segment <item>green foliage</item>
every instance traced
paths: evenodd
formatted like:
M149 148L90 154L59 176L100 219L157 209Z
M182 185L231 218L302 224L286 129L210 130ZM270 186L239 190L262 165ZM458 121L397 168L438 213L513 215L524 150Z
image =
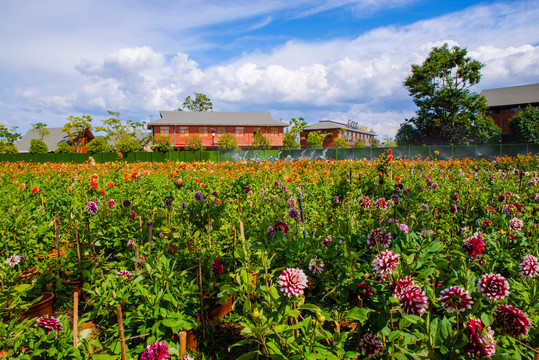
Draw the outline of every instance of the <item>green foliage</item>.
M365 148L366 146L365 142L360 138L358 138L355 142L353 146L355 148Z
M251 145L251 149L256 150L267 150L271 148L271 143L260 131L256 131L254 135L253 141Z
M205 149L205 148L201 139L198 135L191 135L193 136L189 136L186 140L185 150L192 151L201 151Z
M146 122L136 122L132 120L126 120L125 123L120 120L120 113L118 112L108 111L110 118L102 121L102 123L106 125L105 127L101 126L96 127L96 131L102 131L107 132L105 136L112 148L114 150L118 151L117 147L119 143L126 143L127 140L136 139L137 132L144 133ZM141 146L145 146L150 140L148 136L144 136Z
M219 150L236 150L239 148L236 139L233 134L229 133L225 133L218 138L217 145Z
M396 147L398 146L395 140L392 139L387 137L387 138L384 139L383 144L382 142L383 147Z
M19 126L13 126L9 129L8 129L2 124L0 124L0 143L11 144L12 144L22 137L21 136L20 134L15 132L18 127Z
M96 153L109 152L110 148L110 146L108 142L106 137L102 136L98 136L88 143L87 147L87 152L92 154Z
M335 138L333 145L334 148L348 148L348 146L346 140L343 138Z
M166 152L173 151L173 147L171 144L170 136L168 135L158 135L160 136L156 136L154 141L155 143L155 147L156 151L161 152Z
M75 149L66 142L65 141L61 141L58 145L56 150L53 152L58 153L70 153L75 151ZM86 147L90 146L95 139Z
M300 147L299 140L299 136L301 132L305 129L309 127L307 123L302 116L298 118L292 118L290 121L290 125L292 125L284 135L283 144L283 149L288 150L299 149Z
M92 130L91 122L94 121L90 115L82 115L81 117L69 116L68 121L62 129L62 132L67 133L70 140L72 141L87 127Z
M193 100L190 95L186 97L182 105L183 109L186 109L192 111L196 111L200 112L205 111L212 111L213 107L211 100L201 93L195 93L195 97ZM182 111L182 109L178 107L177 111Z
M539 109L529 106L524 110L519 111L509 120L509 125L513 142L518 143L532 143L539 144Z
M141 144L139 140L135 139L124 138L119 142L117 143L116 150L118 152L124 154L131 152L136 152L140 151L141 147Z
M31 141L31 145L29 151L30 154L44 154L48 153L49 150L46 144L42 140L36 139L32 139Z
M370 147L375 148L381 147L380 146L380 140L376 138L372 138L374 139L371 139L370 143Z
M316 131L312 131L308 133L306 140L307 147L310 149L322 149L324 138L329 134L320 134Z
M40 135L40 140L43 140L44 137L50 134L50 133L48 129L46 129L47 125L46 123L36 122L38 123L32 123L32 129Z
M422 65L412 65L412 74L408 76L404 83L418 109L415 117L405 120L398 132L396 140L399 145L446 144L466 144L470 142L482 143L495 142L499 139L497 131L493 128L495 124L485 120L484 115L488 107L485 97L469 90L480 81L481 75L480 71L483 64L467 56L467 50L456 46L451 49L445 43L442 47L434 48Z
M3 154L18 154L19 152L17 148L14 144L9 144L2 141L0 141L0 153Z

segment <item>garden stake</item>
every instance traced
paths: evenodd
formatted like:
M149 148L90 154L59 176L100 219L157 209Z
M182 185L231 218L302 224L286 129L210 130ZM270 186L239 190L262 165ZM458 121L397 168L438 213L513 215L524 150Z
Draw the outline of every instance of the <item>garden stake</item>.
M209 213L208 216L208 236L209 248L212 248L211 237L211 217Z
M151 253L152 234L153 232L153 224L150 223L149 225L148 236L148 253Z
M205 322L204 313L203 294L202 281L201 260L199 256L198 260L197 279L199 290L200 312L200 313L202 329L202 350L204 350L205 344Z
M54 223L55 233L56 246L57 254L57 268L59 274L60 266L60 241L59 236L60 238L59 231L59 219L57 214L55 217Z
M179 355L181 356L185 354L186 352L186 347L187 335L186 331L180 331L179 337L180 339L180 348Z
M120 338L121 352L121 359L123 360L127 360L125 341L125 337L122 316L121 304L116 304L118 326ZM113 298L116 298L116 294L114 290L112 291Z
M244 231L244 226L242 221L240 219L240 233L242 244L243 252L244 250L245 254L247 253L246 248L245 238Z
M299 207L300 205L301 218L304 228L303 230L304 240L306 240L306 231L305 218L303 206L303 200L304 192L305 188L304 185L299 185L295 187L295 191L298 197Z
M81 261L80 244L78 234L78 224L76 219L75 222L75 234L77 250L77 257L81 284L83 280L82 269Z
M73 318L73 345L74 347L78 347L78 299L79 295L78 291L75 291L73 295L74 295L74 299Z
M135 258L137 258L138 260L139 254L139 249L138 245L133 246L135 247ZM138 273L138 261L136 261L135 264L135 273Z

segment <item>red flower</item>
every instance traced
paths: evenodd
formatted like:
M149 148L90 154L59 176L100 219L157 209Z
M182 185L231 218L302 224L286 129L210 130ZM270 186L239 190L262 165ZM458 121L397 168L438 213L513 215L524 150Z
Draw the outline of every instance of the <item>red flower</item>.
M476 355L482 354L487 357L490 357L495 354L496 345L496 341L494 339L494 333L490 327L484 329L482 324L480 320L475 319L474 317L470 317L467 323L466 328L464 332L468 339L468 343L465 348L469 353Z
M37 325L46 329L48 334L49 333L54 330L58 331L57 332L62 330L63 326L59 321L59 320L51 316L47 315L40 317L36 322Z
M390 155L392 154L392 149L388 149L387 154Z
M411 276L406 276L406 277L399 279L396 283L392 284L395 288L393 295L395 297L400 297L402 293L403 289L409 286L415 285L411 279Z
M509 287L508 283L504 277L499 274L494 274L490 273L483 276L478 282L478 291L485 297L490 300L496 301L503 299L509 295Z
M377 255L375 259L372 263L373 268L377 273L383 277L390 274L398 267L400 255L396 254L392 251L388 250Z
M391 232L386 233L380 228L378 228L371 231L368 236L367 241L371 249L377 249L377 244L383 249L387 249L389 246L391 242Z
M463 311L467 309L471 309L471 305L473 304L472 298L470 296L468 291L462 288L458 288L457 286L454 286L443 290L440 294L440 300L442 304L446 308L448 312Z
M471 257L481 256L483 250L485 250L485 243L484 243L482 238L478 236L481 234L474 234L474 235L468 238L464 241L464 249Z
M105 189L101 188L100 187L99 191L101 195L105 195L106 191L105 193Z
M212 268L211 268L214 273L215 274L217 275L223 273L224 269L224 266L221 260L217 259L214 259L213 262Z
M38 192L39 190L40 189L36 186L31 189L31 193L34 194Z
M382 354L383 345L381 339L377 335L370 333L366 333L363 337L360 344L363 352L368 356L374 355L377 354Z
M405 314L410 315L422 316L428 306L427 303L427 298L426 296L418 285L411 285L403 288L399 297L399 302Z
M533 278L538 274L539 270L539 263L537 259L532 255L527 255L522 258L523 262L519 265L520 269L520 274L526 277Z
M528 327L533 327L528 317L520 310L511 305L499 305L495 311L494 320L498 329L502 332L506 334L511 336L516 337L520 335L527 336L528 332Z

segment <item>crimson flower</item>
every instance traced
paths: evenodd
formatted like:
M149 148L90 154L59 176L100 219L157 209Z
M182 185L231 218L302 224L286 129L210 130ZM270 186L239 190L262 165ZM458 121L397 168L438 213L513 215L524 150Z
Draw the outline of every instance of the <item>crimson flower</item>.
M479 235L481 234L473 234L475 235L471 236L464 241L464 250L472 257L481 256L483 250L485 250L485 244L482 238Z
M494 333L489 326L485 330L480 320L470 317L465 328L464 333L468 339L468 343L465 348L468 353L476 355L483 355L486 357L490 357L495 354L496 346L496 342L494 339Z
M301 269L293 268L289 268L284 270L280 276L278 282L284 295L289 297L294 296L299 296L303 294L304 290L307 286L308 279L304 273Z
M505 278L499 274L494 274L490 273L484 275L478 282L478 290L482 295L488 299L494 301L501 300L509 295L509 285Z
M372 263L373 268L377 273L383 277L388 275L392 273L399 265L399 261L400 255L396 254L392 251L388 250L377 255L375 259Z
M223 273L224 269L224 266L221 260L219 259L214 259L213 262L212 268L211 268L214 273L215 274L217 275Z
M37 325L46 329L48 334L49 333L55 330L58 332L62 330L63 326L59 321L59 320L51 316L47 315L40 317L36 322Z
M368 234L367 241L372 250L377 248L377 243L379 244L381 248L386 249L388 248L391 242L391 232L386 233L380 228L378 228L373 230Z
M410 315L422 316L428 306L427 303L427 297L418 285L411 285L402 289L399 298L399 302L405 314Z
M538 274L539 270L539 263L537 259L532 255L527 255L522 258L523 262L519 265L520 269L520 274L526 277L533 278Z
M440 294L440 300L442 304L446 308L448 312L463 311L467 309L471 309L471 305L473 304L472 298L470 296L468 291L462 288L456 286L452 286L452 287L442 290Z
M516 337L520 335L527 336L528 332L528 327L533 327L528 317L519 309L511 305L498 305L498 308L495 310L494 321L497 327L501 332L511 336Z
M360 343L362 350L365 354L369 356L378 354L382 354L383 345L381 340L379 336L376 335L371 333L366 333L363 337Z
M403 289L409 286L414 285L415 285L411 279L411 275L410 277L409 275L405 277L400 279L395 283L391 285L395 286L395 287L393 295L394 297L399 298L401 295Z
M141 354L141 360L162 360L170 357L168 350L171 346L166 345L165 342L157 342L157 341L147 346L146 350Z

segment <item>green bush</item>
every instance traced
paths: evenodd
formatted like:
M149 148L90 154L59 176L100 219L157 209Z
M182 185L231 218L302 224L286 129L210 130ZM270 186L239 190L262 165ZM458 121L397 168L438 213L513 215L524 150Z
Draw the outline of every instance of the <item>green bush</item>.
M366 146L365 142L360 138L358 138L355 142L353 146L355 148L365 148Z
M254 150L267 150L271 148L271 143L260 131L256 131L258 132L255 132L253 141L250 147Z
M513 142L520 143L534 143L539 144L539 109L529 105L525 110L519 110L509 121L509 125Z
M239 149L236 139L231 133L226 133L222 135L218 139L217 143L219 150L235 150Z
M63 141L59 143L56 150L55 149L55 153L70 153L75 151L75 149L66 142L64 141Z
M328 134L320 134L315 131L311 131L310 133L309 131L306 141L307 147L310 149L322 149L323 145L323 141L326 135Z
M17 148L14 144L10 143L0 142L0 153L5 154L18 154L19 152Z
M189 136L186 140L185 150L192 151L201 151L205 148L200 137L197 135L191 135L193 136Z
M348 148L348 146L346 140L342 138L335 138L333 145L334 148Z
M49 150L47 146L44 141L37 139L32 139L31 141L31 145L29 151L30 154L44 154L48 153Z
M120 140L116 145L116 151L120 153L126 154L132 152L136 152L140 151L141 147L140 141L136 139L132 139L127 138Z
M173 147L170 142L170 136L168 135L160 135L155 137L155 150L159 152L166 152L173 151Z
M87 152L92 154L96 153L109 152L110 147L108 143L108 142L104 136L98 136L88 143L87 148Z

